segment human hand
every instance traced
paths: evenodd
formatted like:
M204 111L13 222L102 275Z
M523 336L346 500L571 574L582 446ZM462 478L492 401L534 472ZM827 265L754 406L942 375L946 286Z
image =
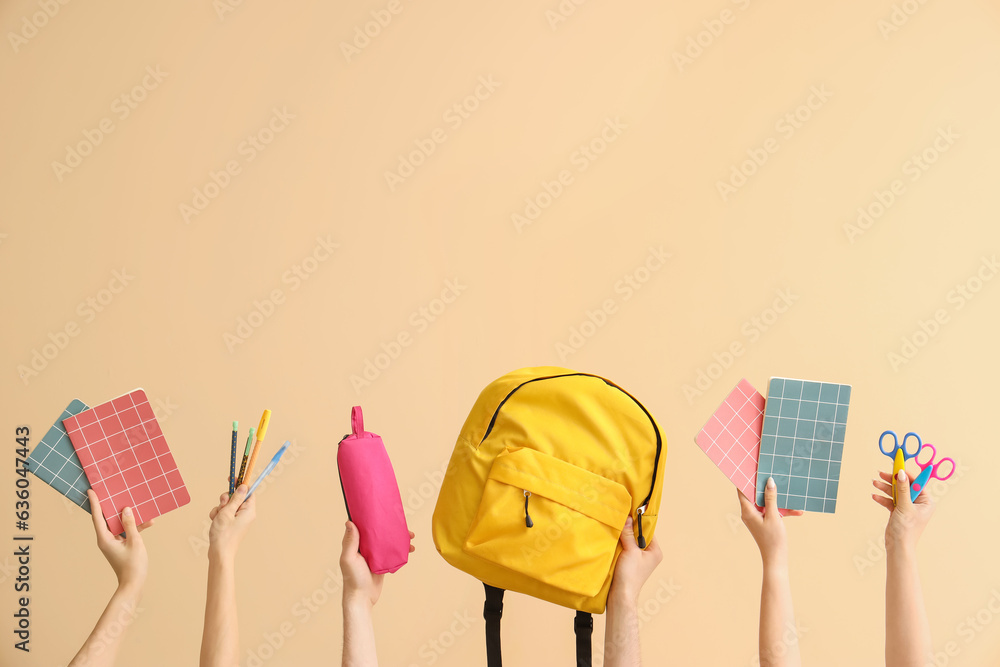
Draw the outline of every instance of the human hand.
M240 543L247 532L250 524L255 520L255 497L247 498L248 486L242 483L234 492L231 498L228 493L221 494L219 505L211 510L209 516L212 522L209 532L209 556L227 559L234 559Z
M769 477L765 489L765 505L763 514L758 510L756 505L737 488L737 492L741 507L741 518L759 548L764 566L787 567L787 542L784 524L777 505L777 489L773 479ZM800 516L805 513L800 510L786 510L786 516Z
M885 539L887 550L899 547L909 549L915 547L935 508L935 503L927 493L921 493L915 501L911 501L910 488L912 480L906 470L902 470L897 478L897 504L892 503L892 473L879 471L880 479L873 480L873 486L886 495L872 494L875 501L890 511L890 517L885 530Z
M141 588L145 580L148 569L148 556L140 532L153 524L153 520L137 526L134 515L130 507L125 507L121 514L121 520L125 530L125 536L115 535L109 529L96 493L91 489L87 490L98 546L115 573L120 587L133 585Z
M645 549L639 548L634 535L632 516L628 516L620 538L622 549L616 564L609 595L609 604L624 604L635 605L642 587L651 574L663 559L663 554L654 535Z
M372 574L366 560L359 551L360 541L360 535L356 525L349 521L345 525L345 534L343 539L340 563L344 581L343 594L344 603L360 602L372 606L379 600L384 578L384 574ZM409 547L409 553L415 552L415 546L411 543ZM414 532L408 531L411 541L415 538Z

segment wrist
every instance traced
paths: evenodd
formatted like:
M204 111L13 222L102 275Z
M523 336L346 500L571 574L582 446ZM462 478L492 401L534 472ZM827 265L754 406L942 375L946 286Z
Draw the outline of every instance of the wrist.
M230 549L214 544L210 544L208 552L208 556L210 564L221 565L230 565L234 563L235 559L235 549Z
M357 589L349 589L345 587L343 594L342 603L345 610L351 609L365 611L370 611L374 606L369 595L362 591Z
M620 585L614 581L609 591L608 602L608 607L613 607L619 609L633 607L637 606L639 594L639 590L627 585Z
M145 577L126 577L120 578L118 584L116 592L122 595L136 599L141 598Z

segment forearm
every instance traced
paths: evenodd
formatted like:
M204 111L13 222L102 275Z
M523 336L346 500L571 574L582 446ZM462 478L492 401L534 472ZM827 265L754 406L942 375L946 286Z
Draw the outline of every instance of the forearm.
M201 667L235 667L239 662L239 644L235 586L235 569L234 558L210 554L205 616L200 661Z
M636 598L632 596L617 594L613 588L608 600L606 619L604 659L604 667L639 667L641 663L641 653L639 643L639 629Z
M138 606L141 596L142 584L120 584L97 623L94 629L78 653L71 662L69 667L109 667L113 665L124 634L123 629L130 625L141 610Z
M761 667L798 667L801 663L788 570L787 565L765 563L763 570L759 634L759 658Z
M887 546L886 615L886 667L922 667L926 658L932 652L930 629L924 605L915 551L912 547Z
M342 667L377 667L377 660L376 647L372 615L372 606L370 602L357 596L344 595L343 602L343 619L344 627Z

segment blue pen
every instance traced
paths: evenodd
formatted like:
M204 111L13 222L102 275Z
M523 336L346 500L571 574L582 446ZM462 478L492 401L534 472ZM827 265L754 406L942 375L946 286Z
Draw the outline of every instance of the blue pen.
M252 495L254 491L263 480L276 466L284 452L286 451L290 444L290 442L286 441L273 457L258 477L253 483L248 492L247 497L248 498Z

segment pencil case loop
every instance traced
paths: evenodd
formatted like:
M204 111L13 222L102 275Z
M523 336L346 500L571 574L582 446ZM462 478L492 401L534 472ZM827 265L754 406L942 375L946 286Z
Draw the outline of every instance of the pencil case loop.
M362 410L361 406L354 406L352 409L351 419L352 429L352 434L356 436L362 435L364 432L364 427Z

